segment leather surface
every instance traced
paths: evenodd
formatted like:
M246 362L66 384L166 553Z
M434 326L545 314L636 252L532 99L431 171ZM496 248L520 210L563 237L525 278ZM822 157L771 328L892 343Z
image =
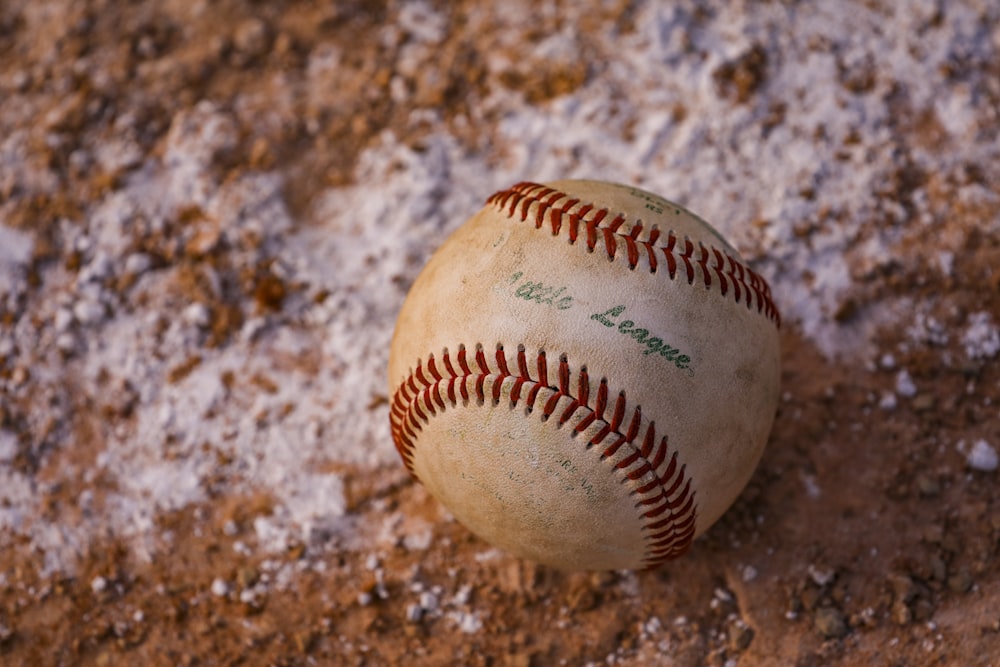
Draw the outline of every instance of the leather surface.
M401 385L419 371L428 384L421 398L409 390L423 417L411 415L413 437L408 439L411 470L464 524L490 542L523 556L561 567L595 569L644 567L678 554L728 508L749 479L765 445L777 405L780 371L776 313L761 279L752 291L740 257L709 225L678 206L634 188L590 181L561 181L517 195L499 196L462 226L438 250L416 280L399 315L389 365L390 392L399 400ZM672 549L651 547L654 518L645 517L641 499L666 490L680 474L689 487L695 527ZM612 407L605 405L599 421L594 415L603 380L607 400L624 409L615 432L635 431L633 438L607 457L608 438L592 444L598 425L613 422ZM539 391L564 403L545 420L538 394L528 415L526 387L539 385L539 353L544 354L548 382ZM656 467L621 464L650 437L667 449ZM470 360L479 346L489 369L470 368L470 379L448 379L443 361L464 377L456 362L461 347ZM586 222L605 209L601 223L589 229ZM521 395L512 401L512 388L523 375ZM426 371L429 360L443 380L437 381ZM557 369L562 365L566 381L561 392ZM575 428L586 418L594 421L581 433ZM672 477L666 476L669 460L676 454ZM467 401L455 387L467 387ZM449 383L456 401L446 396Z

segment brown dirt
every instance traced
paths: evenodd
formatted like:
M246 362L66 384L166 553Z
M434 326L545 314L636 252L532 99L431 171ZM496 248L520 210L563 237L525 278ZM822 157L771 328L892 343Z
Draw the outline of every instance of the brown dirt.
M783 328L784 395L764 461L735 505L685 557L657 571L636 573L564 573L514 560L471 536L397 466L338 465L346 486L348 509L339 532L322 545L293 543L280 555L248 547L254 519L274 511L267 494L232 496L221 479L202 504L161 512L141 554L130 537L96 535L70 573L47 574L25 538L10 537L0 558L0 663L15 665L392 665L701 665L997 665L1000 654L1000 503L996 472L971 470L957 442L1000 441L1000 368L995 359L967 360L958 338L916 340L903 324L880 327L870 340L893 358L829 360L792 323ZM109 141L125 127L144 157L156 156L175 115L207 98L232 107L236 139L213 163L222 180L262 166L287 174L289 210L303 215L321 189L352 182L357 156L388 127L418 146L422 131L389 93L396 53L374 36L394 3L335 2L116 3L52 2L53 19L29 19L31 1L0 7L0 133L27 130L30 149L23 167L55 174L55 183L15 183L0 191L7 223L38 238L22 304L4 305L0 320L12 326L48 274L76 271L78 250L62 245L63 227L79 223L92 202L119 187L136 165L127 160L108 172L73 163L72 152ZM1000 215L996 205L956 202L957 183L937 182L932 174L904 173L879 196L904 203L918 182L951 216L948 225L909 239L896 260L859 275L835 317L845 330L877 309L917 302L944 328L959 329L973 311L1000 313L1000 239L976 231L980 221ZM43 512L75 526L86 519L79 495L89 488L98 511L113 481L84 476L102 447L101 420L127 424L138 397L128 386L111 386L101 398L75 393L71 379L2 399L0 424L17 434L23 450L5 466L32 475L46 496ZM206 275L222 275L223 289L212 298L206 348L224 345L254 313L280 310L297 288L271 278L266 257L256 266L233 266L204 212L192 211L142 242L156 265L178 265L177 296L205 291ZM449 123L498 85L523 92L528 104L543 104L601 74L584 66L541 68L528 61L490 79L483 46L461 30L467 3L456 3L439 68L404 81L421 106L439 107ZM714 84L737 104L751 102L768 69L767 54L758 48L720 69ZM324 94L302 90L305 56L321 41L347 53ZM914 112L899 132L926 146L935 143L933 122ZM927 269L926 260L944 237L957 250L950 276ZM32 382L30 364L13 360L0 367L9 387ZM497 119L467 117L453 129L474 150L477 132ZM885 405L902 368L910 373L917 392ZM168 376L175 383L199 366L201 357L196 347ZM627 7L595 11L592 21L630 21ZM45 418L59 405L72 405L70 422ZM260 375L250 382L259 391L276 391L272 380ZM872 85L862 76L849 84L862 93ZM968 164L968 179L983 179L981 166ZM274 112L268 98L291 106ZM79 470L75 481L58 472Z

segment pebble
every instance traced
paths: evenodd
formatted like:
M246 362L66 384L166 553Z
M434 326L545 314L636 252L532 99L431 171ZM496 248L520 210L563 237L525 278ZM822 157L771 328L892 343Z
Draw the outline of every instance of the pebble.
M125 273L137 276L146 272L150 267L152 263L151 257L145 253L138 252L129 255L125 262Z
M82 300L73 307L73 314L80 323L85 325L97 323L104 319L105 313L105 308L101 303L94 301L86 300Z
M425 610L417 603L412 603L407 606L405 614L407 622L414 623L420 621Z
M74 320L74 314L67 308L59 308L56 312L53 322L55 330L60 333L67 331L71 326Z
M972 588L973 580L968 570L961 568L947 579L947 587L953 592L959 594L968 592Z
M913 409L918 412L926 412L934 409L936 402L935 397L929 393L922 393L913 398L912 405Z
M459 628L464 634L473 634L479 631L482 627L482 621L477 613L469 613L459 612L457 620Z
M111 259L106 254L97 254L80 272L78 278L78 284L95 283L99 283L111 273L113 267Z
M928 562L931 572L933 578L938 581L944 581L947 576L947 566L943 559L935 554L929 557Z
M917 394L917 388L909 373L904 369L899 372L896 379L896 391L899 395L907 398L911 398Z
M843 637L848 632L848 627L843 615L838 609L831 607L822 607L816 610L814 617L814 624L816 629L827 639L831 639Z
M812 564L808 565L808 572L811 578L818 586L822 587L832 582L836 573L832 568L822 568Z
M973 445L967 455L967 462L970 468L980 471L987 472L991 472L996 470L1000 464L1000 458L995 448L984 440L978 440Z
M906 603L916 597L918 590L912 579L908 575L900 573L892 573L887 578L888 582L893 590L896 600Z
M223 597L227 595L229 591L229 584L220 578L213 579L211 586L211 592L218 597Z
M27 70L20 69L11 74L8 80L10 86L14 91L21 92L27 89L31 82L31 76Z
M913 616L911 611L905 602L899 599L897 599L893 604L891 611L891 618L896 624L901 626L909 624L912 620Z
M730 650L736 652L743 651L749 646L753 639L755 632L741 619L736 619L729 625L728 632L728 642Z
M404 535L403 540L403 544L406 549L412 551L424 551L429 548L433 539L433 533L429 525L419 530Z
M260 573L255 567L241 567L237 573L238 584L243 588L248 588L253 586L260 580Z
M253 607L257 606L257 593L256 589L250 588L240 592L239 597L240 602L246 605Z
M12 370L10 381L12 387L17 388L26 383L30 377L30 373L26 367L22 365L18 365Z
M76 340L72 333L64 332L57 337L56 344L57 349L66 354L72 353L76 347Z
M249 18L239 23L234 32L233 39L233 45L236 52L234 56L238 64L246 64L265 53L269 46L270 36L267 24L257 18Z
M468 584L465 584L458 590L454 597L454 604L461 605L468 604L471 598L472 592L472 586Z
M183 319L189 324L202 328L206 327L210 324L211 320L210 312L206 306L199 302L195 302L183 310Z
M421 593L419 600L419 604L422 609L426 611L433 611L437 610L439 602L437 596L433 593L429 591Z
M940 484L938 480L932 476L925 473L919 473L915 479L915 484L921 496L926 497L935 497L939 495L941 490Z

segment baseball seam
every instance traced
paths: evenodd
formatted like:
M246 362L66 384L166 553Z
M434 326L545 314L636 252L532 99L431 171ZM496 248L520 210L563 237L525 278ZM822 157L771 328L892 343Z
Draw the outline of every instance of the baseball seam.
M731 294L736 303L744 303L749 310L755 309L780 328L780 314L771 297L770 287L764 278L727 253L715 247L676 236L671 230L664 235L654 224L646 228L639 218L631 222L627 233L619 231L628 221L625 213L615 213L555 189L529 182L523 182L491 196L486 203L512 220L518 218L525 223L532 215L535 228L541 230L548 223L553 236L565 235L572 246L582 237L588 252L594 252L602 242L610 260L615 260L623 248L629 268L634 271L642 262L647 265L651 273L657 273L663 262L666 266L671 281L681 274L692 286L699 278L707 290L715 287L723 297Z
M462 344L454 356L445 349L439 359L430 354L425 364L421 361L394 393L390 414L393 441L408 470L416 477L413 464L414 450L419 433L432 417L450 407L477 405L498 408L505 393L512 410L523 404L527 416L538 410L540 420L548 422L555 417L555 428L569 427L569 437L586 439L585 449L599 448L601 460L609 460L614 470L622 472L621 483L634 485L629 493L637 498L635 504L645 535L644 565L650 569L686 552L694 536L697 510L690 479L676 451L670 454L667 435L658 436L654 422L643 417L640 406L630 408L624 391L612 399L606 378L602 378L594 392L585 366L573 372L565 355L561 355L554 383L550 383L549 366L544 349L538 352L532 370L523 345L518 346L515 358L509 360L502 344L497 345L495 355L488 355L480 344L471 355Z

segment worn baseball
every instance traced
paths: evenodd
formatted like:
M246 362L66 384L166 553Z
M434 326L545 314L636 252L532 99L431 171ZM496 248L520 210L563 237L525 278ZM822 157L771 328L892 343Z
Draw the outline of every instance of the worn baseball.
M710 225L677 204L637 188L604 182L575 180L544 184L522 183L496 194L437 251L415 281L398 318L389 360L392 438L407 468L459 521L487 541L517 555L564 569L625 569L654 567L681 554L730 506L750 478L768 438L779 396L779 316L767 284Z

